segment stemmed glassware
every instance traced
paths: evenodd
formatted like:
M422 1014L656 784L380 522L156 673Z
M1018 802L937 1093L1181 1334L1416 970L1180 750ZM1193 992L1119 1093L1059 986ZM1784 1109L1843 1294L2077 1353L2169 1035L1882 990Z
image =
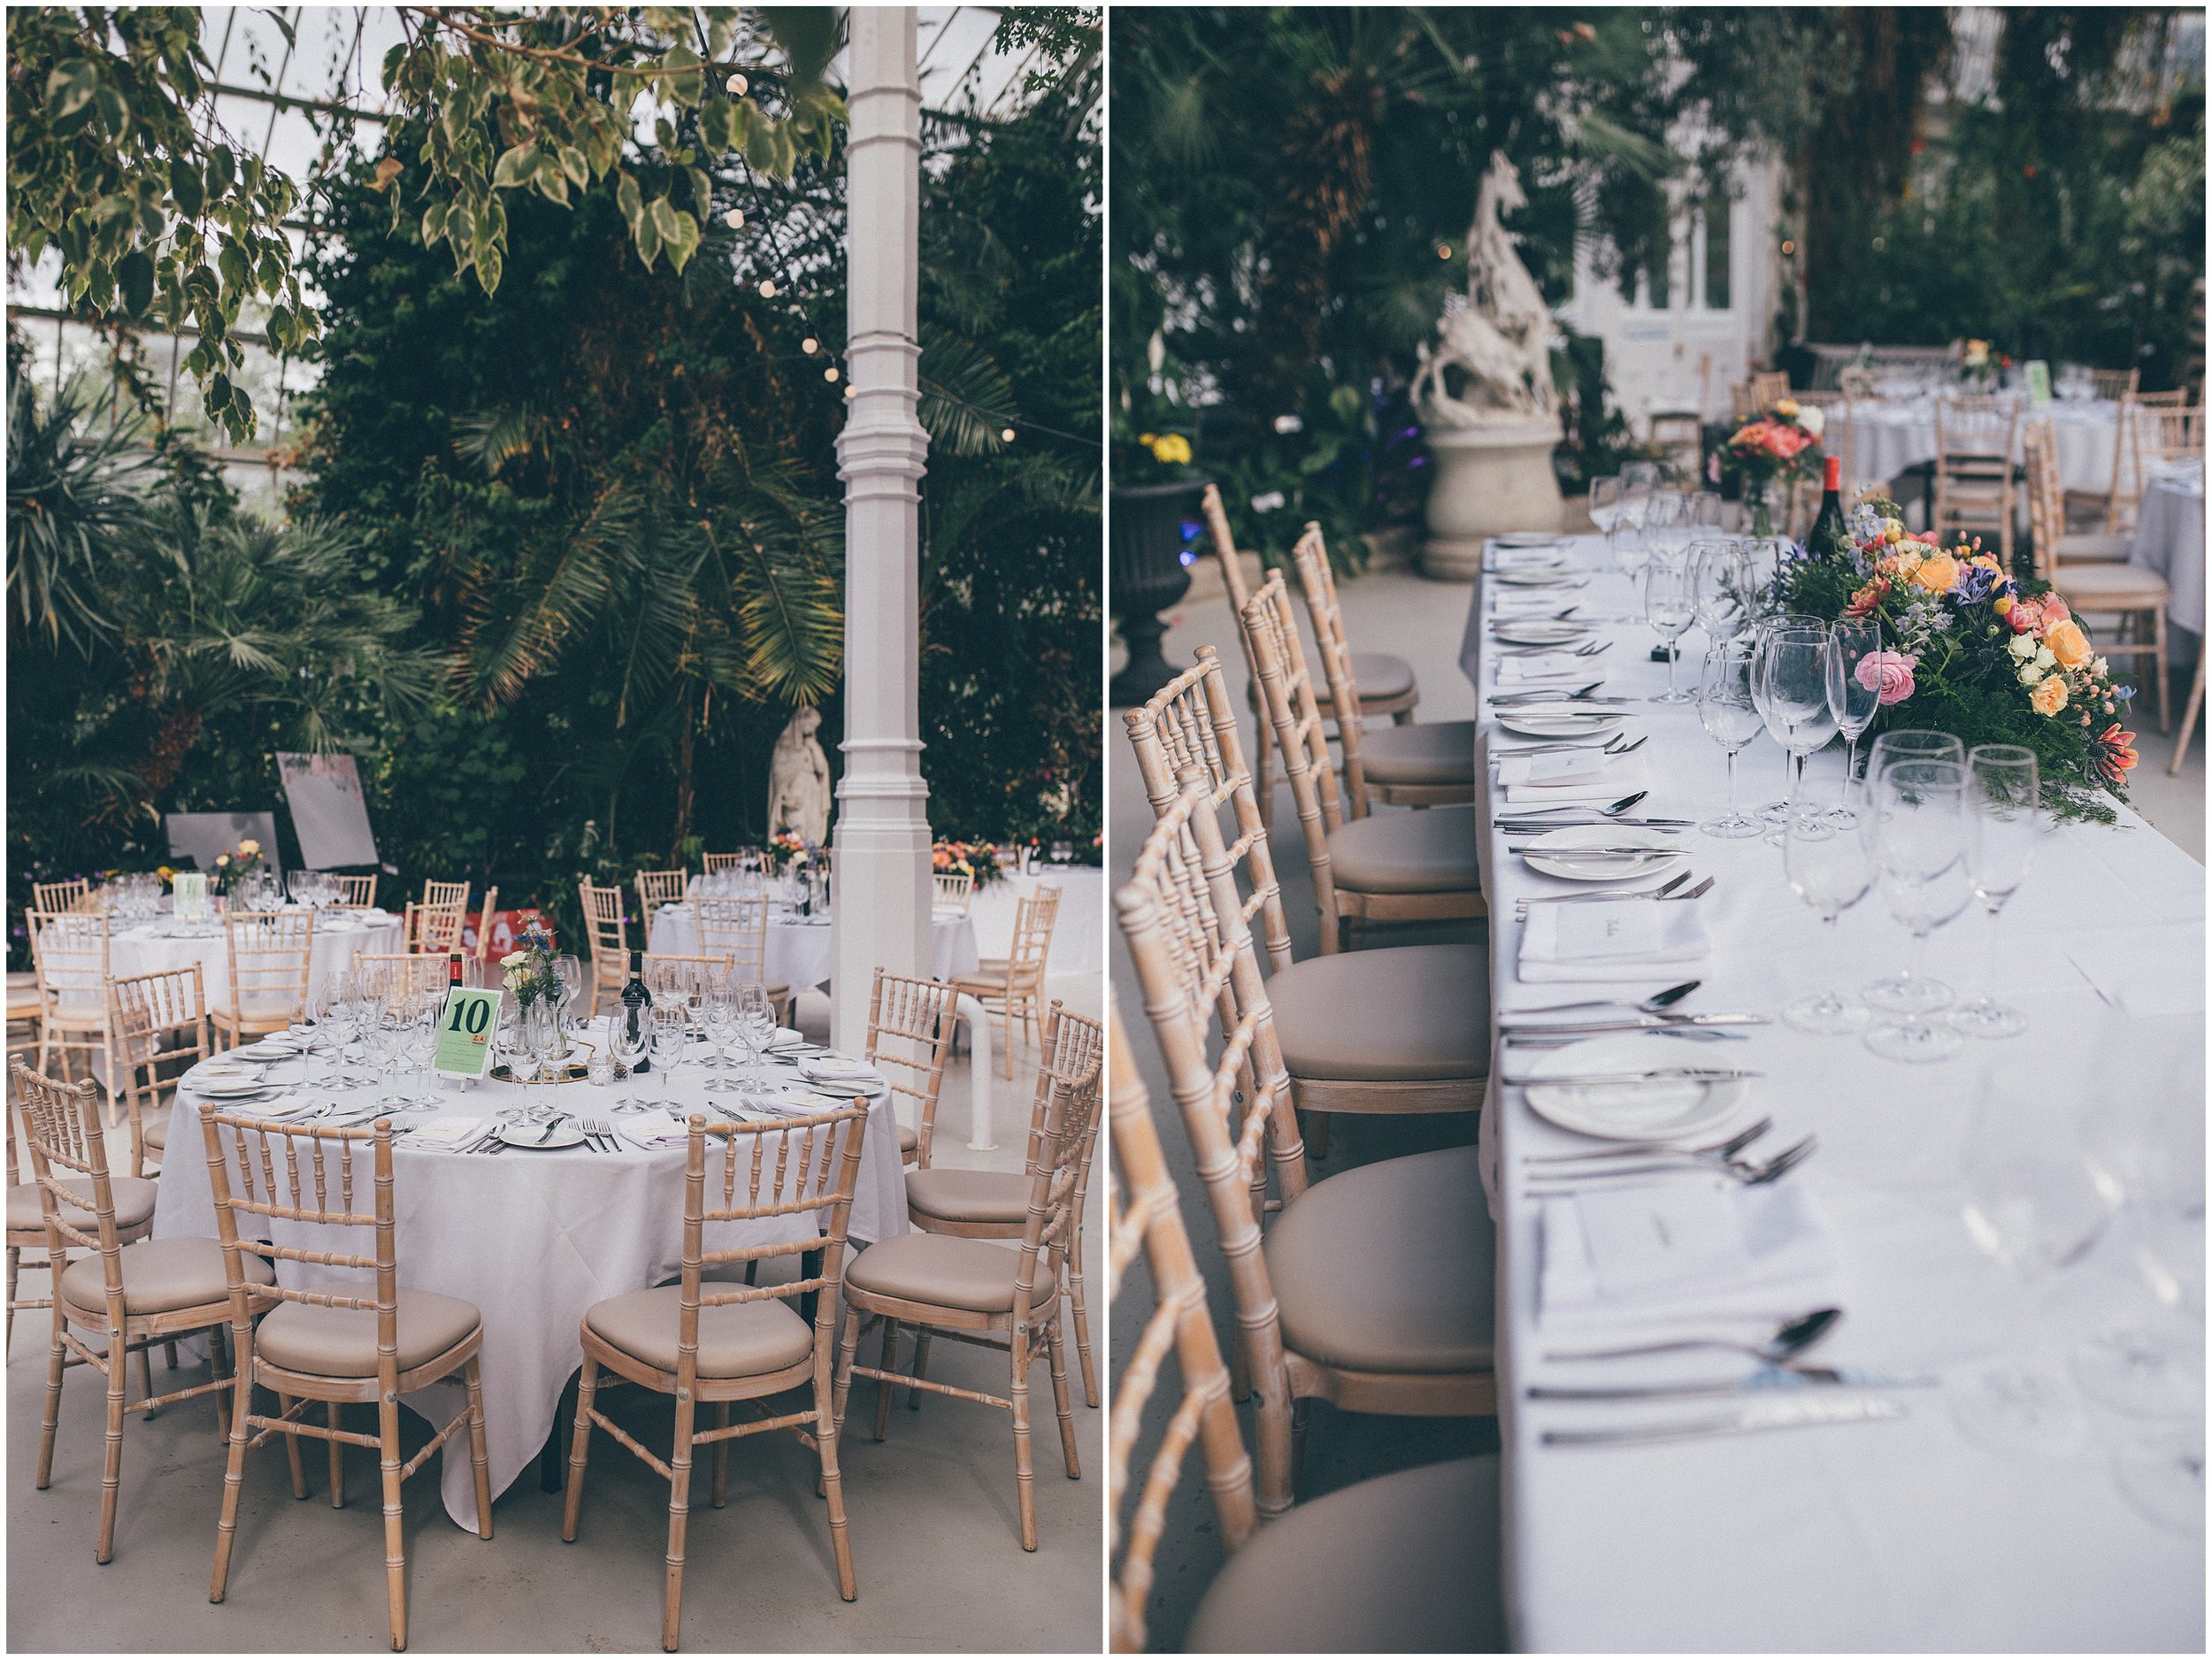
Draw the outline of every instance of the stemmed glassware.
M1623 483L1618 474L1592 478L1588 496L1588 513L1593 523L1607 538L1609 551L1614 535L1622 520L1623 504Z
M730 1066L724 1051L732 1039L740 1035L741 1027L734 989L725 982L709 985L701 1008L704 1028L715 1051L711 1064L718 1069ZM741 1077L733 1078L718 1071L703 1087L710 1092L736 1092L743 1089Z
M1927 729L1895 729L1878 735L1871 750L1865 776L1871 785L1890 765L1907 760L1943 761L1963 767L1967 757L1962 742L1955 735Z
M1702 538L1693 542L1688 549L1693 579L1696 623L1706 631L1709 643L1717 645L1732 640L1749 626L1751 598L1748 565L1739 544L1729 539Z
M533 1063L534 1080L548 1087L548 1096L541 1098L541 1110L549 1111L550 1087L558 1083L560 1069L568 1047L562 1011L555 1003L541 998L530 1003L524 1013L524 1038Z
M621 1110L634 1112L641 1109L637 1098L637 1064L648 1055L652 1044L652 1034L641 1026L634 1028L628 1020L618 1018L610 1022L609 1043L611 1058L623 1071L626 1080Z
M1828 818L1839 826L1849 826L1854 818L1847 803L1856 771L1856 746L1878 711L1883 683L1880 676L1882 638L1878 620L1871 618L1839 619L1828 629L1827 696L1831 716L1847 745L1843 786Z
M775 1030L773 1014L763 986L750 981L737 988L734 997L738 1020L749 1065L745 1080L748 1087L757 1089L764 1085L759 1065Z
M1887 765L1872 788L1870 833L1877 888L1893 918L1907 929L1912 940L1907 964L1901 973L1863 988L1862 995L1877 1010L1899 1018L1869 1030L1867 1047L1888 1058L1915 1062L1937 1061L1955 1053L1962 1040L1955 1028L1928 1018L1954 1002L1953 990L1924 975L1927 939L1933 930L1958 916L1971 898L1966 769L1952 762L1913 760Z
M675 1070L685 1061L688 1034L687 1010L681 1001L655 1003L651 1011L651 1056L663 1089L673 1091ZM649 1104L678 1105L675 1097L671 1093Z
M1704 660L1697 696L1701 722L1709 734L1724 748L1727 757L1728 803L1724 815L1699 825L1704 834L1724 839L1739 839L1760 834L1762 822L1738 811L1736 789L1736 755L1762 730L1763 720L1752 697L1753 649L1748 642L1731 640L1712 646Z
M1826 626L1824 620L1809 614L1784 612L1761 618L1754 622L1751 635L1756 655L1752 682L1753 697L1764 722L1768 717L1768 694L1764 671L1765 647L1770 635L1787 628L1823 632ZM1758 809L1761 817L1770 824L1780 822L1791 811L1789 794L1794 780L1794 757L1784 747L1785 773L1785 796ZM1747 546L1755 550L1756 542Z
M1832 740L1837 729L1829 708L1826 661L1828 631L1825 626L1775 628L1763 634L1756 672L1761 677L1764 693L1763 713L1767 730L1790 757L1793 773L1783 811L1786 818L1800 811L1805 758ZM1770 839L1780 844L1778 831Z
M1793 891L1817 911L1824 925L1824 939L1832 945L1836 936L1839 915L1864 896L1871 886L1872 872L1865 838L1834 825L1825 816L1793 815L1783 826L1786 874ZM1831 989L1797 998L1783 1007L1783 1019L1794 1028L1820 1034L1839 1035L1863 1028L1870 1016L1866 1005Z
M2024 746L1988 744L1978 746L1969 754L1969 841L1974 894L1988 915L1985 988L1982 994L1950 1011L1950 1022L1968 1035L1993 1039L2016 1036L2026 1029L2026 1017L2016 1009L1998 1003L1993 995L2001 910L2028 873L2046 824L2041 804L2037 756Z
M1623 520L1640 541L1647 520L1647 511L1659 482L1659 469L1648 461L1632 461L1623 465L1620 474Z
M1679 549L1655 550L1646 565L1644 582L1644 616L1660 637L1668 652L1668 685L1665 691L1652 697L1653 703L1671 704L1693 702L1696 694L1678 688L1676 682L1676 642L1696 618L1696 601L1693 575L1688 559Z

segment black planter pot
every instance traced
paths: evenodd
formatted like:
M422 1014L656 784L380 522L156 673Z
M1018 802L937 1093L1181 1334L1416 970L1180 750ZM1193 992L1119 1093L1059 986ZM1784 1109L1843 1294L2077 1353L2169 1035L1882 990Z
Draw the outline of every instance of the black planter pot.
M1205 479L1116 488L1110 490L1110 571L1113 614L1130 653L1127 664L1110 684L1110 702L1117 708L1140 704L1180 672L1163 656L1159 644L1166 628L1157 613L1179 601L1190 588L1189 572L1181 560L1186 545L1181 526L1194 515Z

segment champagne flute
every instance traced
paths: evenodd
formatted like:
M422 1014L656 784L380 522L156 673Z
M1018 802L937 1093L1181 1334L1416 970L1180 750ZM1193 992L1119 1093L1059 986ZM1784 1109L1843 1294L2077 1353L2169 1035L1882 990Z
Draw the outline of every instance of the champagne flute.
M1939 1061L1956 1052L1962 1040L1956 1029L1929 1018L1955 999L1952 988L1924 975L1927 939L1933 930L1960 915L1973 895L1969 863L1966 769L1953 763L1914 760L1891 764L1874 785L1872 838L1876 885L1891 916L1906 928L1911 940L1907 964L1899 974L1862 988L1867 1003L1896 1020L1869 1030L1866 1046L1887 1058L1914 1062Z
M1872 874L1865 842L1859 835L1839 829L1823 816L1798 815L1785 821L1785 870L1793 890L1816 911L1824 926L1824 941L1833 946L1840 913L1863 898L1871 887ZM1781 1011L1785 1021L1796 1029L1821 1034L1841 1035L1864 1027L1870 1017L1865 1004L1830 989L1794 999Z
M1739 839L1760 834L1762 823L1737 810L1736 756L1762 729L1763 720L1752 697L1753 649L1747 642L1724 641L1711 647L1705 657L1697 696L1701 721L1709 735L1724 748L1727 761L1728 802L1725 815L1699 825L1704 834L1724 839Z
M1694 621L1696 612L1694 585L1687 557L1678 548L1655 551L1646 567L1644 581L1644 610L1646 619L1659 635L1668 652L1668 684L1665 691L1650 698L1653 703L1669 704L1693 702L1696 695L1676 686L1677 641Z
M1843 619L1830 626L1827 668L1827 697L1831 715L1847 744L1844 784L1835 808L1827 815L1833 823L1847 826L1852 822L1847 800L1856 770L1856 746L1878 711L1881 688L1882 639L1879 622L1871 616L1862 619Z
M2000 934L1999 914L2027 874L2046 824L2040 799L2037 756L2024 746L1987 744L1977 746L1968 756L1970 809L1968 825L1973 888L1988 916L1985 986L1982 994L1950 1011L1951 1023L1968 1035L1993 1039L2017 1036L2027 1028L2026 1017L2016 1009L1998 1003L1993 995Z

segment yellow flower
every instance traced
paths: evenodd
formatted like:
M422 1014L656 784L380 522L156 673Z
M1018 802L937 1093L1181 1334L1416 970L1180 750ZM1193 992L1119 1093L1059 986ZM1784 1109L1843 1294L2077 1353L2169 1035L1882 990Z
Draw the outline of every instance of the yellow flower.
M1993 602L1993 609L1999 616L2008 615L2013 608L2014 601L2010 596L2001 596Z
M257 857L261 850L257 840L249 838L241 840L237 849L241 856L250 857Z
M1960 573L1959 562L1949 556L1939 553L1921 561L1912 573L1912 580L1916 585L1934 592L1947 592L1956 584Z
M1150 438L1148 445L1156 461L1164 465L1186 465L1191 461L1193 453L1188 440L1177 433Z
M2070 619L2053 625L2044 634L2044 643L2051 651L2060 665L2070 669L2079 668L2090 660L2092 653L2087 637L2078 625Z
M1791 398L1786 397L1779 400L1775 406L1775 412L1786 418L1794 419L1800 414L1800 406L1796 401Z
M2049 675L2039 681L2031 695L2031 703L2036 711L2046 716L2055 715L2066 705L2068 693L2063 679L2057 675Z

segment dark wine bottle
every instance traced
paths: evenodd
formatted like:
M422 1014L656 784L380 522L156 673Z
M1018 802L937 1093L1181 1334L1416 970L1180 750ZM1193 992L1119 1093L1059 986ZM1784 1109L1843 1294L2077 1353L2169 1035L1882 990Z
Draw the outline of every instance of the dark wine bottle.
M1831 454L1824 461L1824 492L1819 510L1807 534L1805 545L1808 555L1816 558L1843 556L1847 548L1847 536L1840 498L1840 457Z
M460 951L455 950L449 953L449 989L461 987L463 983L463 956Z
M621 993L625 1032L631 1042L641 1051L648 1049L649 1041L651 995L643 983L641 974L641 952L634 951L630 955L629 978ZM641 1052L634 1069L641 1074L649 1071L649 1054Z

